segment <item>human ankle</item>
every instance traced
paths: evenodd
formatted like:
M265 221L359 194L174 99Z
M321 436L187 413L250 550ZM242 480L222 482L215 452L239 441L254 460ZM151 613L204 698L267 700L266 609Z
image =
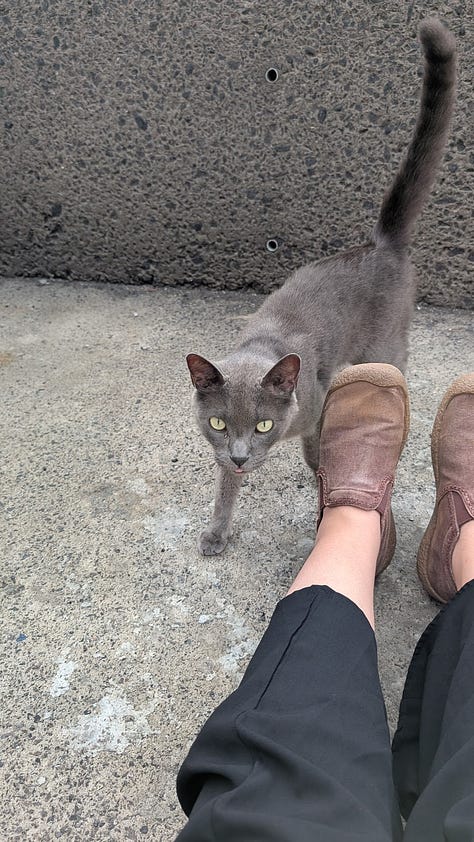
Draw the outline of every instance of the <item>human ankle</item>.
M468 582L474 579L474 521L469 521L460 527L460 535L453 551L452 562L453 578L458 591Z
M380 548L381 539L380 516L378 512L371 510L367 511L350 506L327 507L323 511L323 516L317 532L315 546L310 557L331 557L339 569L354 566L360 570L370 571L374 574L376 561Z
M322 513L322 518L318 533L319 535L324 525L324 530L337 529L341 538L347 529L351 535L354 529L358 529L374 531L380 531L380 524L381 518L379 512L375 510L366 510L352 506L345 505L341 506L325 507Z

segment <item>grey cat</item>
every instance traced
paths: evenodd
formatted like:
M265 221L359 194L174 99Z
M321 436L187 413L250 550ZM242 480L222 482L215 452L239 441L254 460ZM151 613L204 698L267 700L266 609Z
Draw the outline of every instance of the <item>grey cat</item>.
M414 283L407 249L414 223L428 196L443 152L455 97L456 54L454 37L436 18L421 22L419 33L426 60L420 109L412 142L385 199L370 243L298 269L279 290L269 296L250 322L234 352L214 364L198 354L188 354L187 361L195 391L194 408L201 431L213 448L218 468L214 512L210 523L199 538L198 547L204 555L218 554L224 549L231 534L232 511L244 476L264 463L273 444L283 439L301 435L305 460L314 471L318 466L319 437L318 424L324 396L336 371L344 364L376 361L390 363L404 370L407 359L407 341L414 300Z

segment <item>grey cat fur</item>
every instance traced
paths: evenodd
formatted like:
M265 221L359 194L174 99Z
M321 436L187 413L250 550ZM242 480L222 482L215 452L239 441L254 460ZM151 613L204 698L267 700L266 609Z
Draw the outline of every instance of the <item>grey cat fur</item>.
M187 361L195 391L194 408L201 431L213 447L218 468L214 512L210 523L199 538L198 547L205 556L222 552L231 533L232 512L244 474L261 466L274 442L300 435L307 464L314 470L318 467L319 439L318 424L324 396L336 370L346 363L388 362L404 370L407 359L408 332L412 314L415 288L407 249L415 221L430 192L445 144L455 97L456 58L455 39L439 20L432 18L421 22L419 33L426 60L418 120L410 147L383 202L373 236L368 244L298 269L279 290L270 295L250 322L234 352L215 364L196 354L188 354ZM257 422L271 418L274 427L267 433L256 432ZM208 420L213 416L224 420L227 428L220 432L212 429Z

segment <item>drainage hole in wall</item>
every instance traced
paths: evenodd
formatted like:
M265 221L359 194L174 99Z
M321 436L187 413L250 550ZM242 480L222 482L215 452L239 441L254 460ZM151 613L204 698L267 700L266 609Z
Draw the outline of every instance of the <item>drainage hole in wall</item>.
M266 248L268 252L275 252L279 247L279 241L274 238L272 238L266 241Z
M273 67L270 67L266 72L265 77L268 83L269 82L275 82L278 80L279 74L277 69Z

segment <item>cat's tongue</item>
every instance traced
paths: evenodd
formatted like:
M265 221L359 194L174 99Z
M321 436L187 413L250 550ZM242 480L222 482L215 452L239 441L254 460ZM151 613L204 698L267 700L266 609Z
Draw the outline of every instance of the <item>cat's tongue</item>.
M239 474L243 474L244 472L245 471L241 468L237 468L235 471L235 473Z

